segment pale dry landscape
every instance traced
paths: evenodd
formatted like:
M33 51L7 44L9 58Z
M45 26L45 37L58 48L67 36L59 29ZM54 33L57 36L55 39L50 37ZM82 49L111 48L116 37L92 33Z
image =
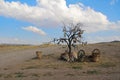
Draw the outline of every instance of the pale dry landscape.
M0 80L120 80L120 0L0 0Z
M65 47L56 45L50 45L32 46L9 46L1 45L0 48L0 80L120 80L120 42L111 42L107 43L89 44L85 47L79 46L79 50L81 49L85 50L86 54L91 54L91 51L96 48L100 49L101 53L100 61L98 62L74 62L72 63L59 60L60 54L64 52L66 49ZM40 58L40 60L36 58L36 51L42 51L43 55L41 60Z

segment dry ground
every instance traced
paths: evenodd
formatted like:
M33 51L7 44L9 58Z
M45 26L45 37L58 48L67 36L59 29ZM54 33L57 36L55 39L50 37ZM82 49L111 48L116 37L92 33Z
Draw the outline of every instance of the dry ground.
M19 48L17 50L13 50L14 48L10 50L9 51L7 47L6 50L7 51L2 51L2 49L0 49L0 80L120 80L120 43L118 42L116 43L108 43L94 44L90 44L84 47L79 46L80 48L78 49L84 49L86 53L87 54L91 54L91 51L95 48L96 48L100 49L101 53L101 58L99 62L83 62L85 63L78 62L72 63L61 61L59 59L60 54L66 49L60 46L40 46L27 48L23 49ZM35 56L35 52L38 50L42 51L44 55L43 56L41 60L36 59ZM3 57L6 56L8 57Z

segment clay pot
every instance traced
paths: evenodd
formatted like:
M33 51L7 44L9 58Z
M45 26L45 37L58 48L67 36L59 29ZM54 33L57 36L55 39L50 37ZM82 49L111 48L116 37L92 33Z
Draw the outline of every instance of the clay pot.
M38 59L41 59L42 57L42 51L36 51L36 55Z

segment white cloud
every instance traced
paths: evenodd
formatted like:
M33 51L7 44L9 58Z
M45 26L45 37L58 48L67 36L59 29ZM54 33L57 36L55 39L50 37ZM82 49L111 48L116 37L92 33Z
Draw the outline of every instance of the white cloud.
M117 1L118 3L118 0L111 0L110 5L114 5Z
M87 23L87 26L83 28L85 29L87 33L100 31L109 30L115 30L113 31L118 30L120 30L120 21L116 21L118 22L114 22L102 23Z
M31 31L40 35L46 35L46 33L40 29L36 28L38 27L28 26L30 27L23 27L24 30Z
M15 1L9 2L2 0L0 0L0 15L8 17L17 18L15 19L26 21L31 23L35 25L36 26L57 26L61 24L61 22L68 23L75 23L80 22L86 25L86 26L82 28L84 29L88 32L94 32L103 30L116 29L120 29L120 21L116 22L111 22L106 18L108 17L100 12L98 12L89 7L84 6L82 3L76 4L71 4L67 6L66 4L66 0L35 0L37 1L37 5L35 6L30 6L26 4L23 4L19 2L13 2Z

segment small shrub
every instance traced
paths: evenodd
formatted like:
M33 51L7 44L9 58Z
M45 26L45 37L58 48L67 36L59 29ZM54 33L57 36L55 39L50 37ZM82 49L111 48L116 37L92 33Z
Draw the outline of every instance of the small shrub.
M69 73L64 76L76 76L74 74L70 73Z
M89 70L88 69L87 74L98 74L98 71L94 70Z
M40 67L40 65L29 65L31 66L27 66L23 68L23 70L26 69L39 69Z
M39 74L33 73L32 76L36 77L40 77Z
M17 72L16 74L15 72L15 77L21 78L22 77L27 77L21 72Z
M117 66L115 64L110 62L105 62L107 63L102 63L98 66L105 68L114 67Z
M72 69L82 69L82 66L73 66Z
M3 77L5 78L12 78L12 75L10 74L8 74Z
M43 76L52 76L54 75L50 72L43 74Z
M38 67L36 66L29 66L24 69L34 69Z
M4 74L0 74L0 77L4 76L2 75Z
M8 70L8 68L4 68L4 70Z

